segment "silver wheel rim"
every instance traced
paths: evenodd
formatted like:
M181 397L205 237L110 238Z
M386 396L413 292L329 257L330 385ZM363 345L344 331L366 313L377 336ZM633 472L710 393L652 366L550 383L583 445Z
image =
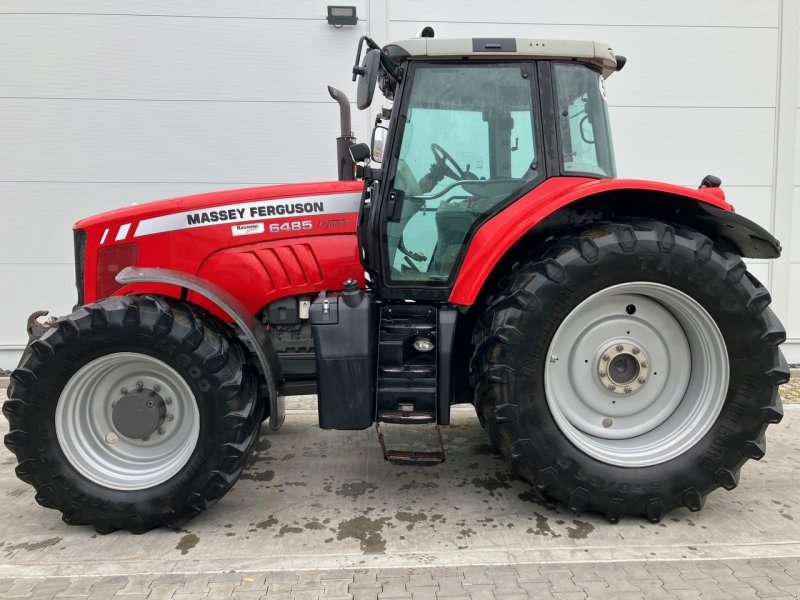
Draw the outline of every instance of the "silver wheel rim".
M192 455L199 437L200 418L194 394L188 384L178 372L160 360L144 354L124 352L106 355L87 363L70 378L60 395L55 416L57 439L66 458L79 473L94 483L117 490L138 490L152 487L166 481L179 472ZM112 416L112 405L121 395L142 386L159 389L159 393L166 401L167 419L159 429L145 439L126 437L115 428Z
M719 416L727 394L729 371L727 350L718 326L701 305L685 293L661 284L646 282L631 282L613 286L592 295L570 312L558 328L550 345L545 372L545 391L549 408L561 432L581 451L605 463L626 467L648 466L666 462L684 453L705 435Z

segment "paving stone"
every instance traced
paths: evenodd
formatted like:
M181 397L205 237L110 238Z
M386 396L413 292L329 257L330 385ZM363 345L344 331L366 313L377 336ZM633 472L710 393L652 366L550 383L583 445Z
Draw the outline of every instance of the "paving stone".
M437 593L437 597L455 597L467 594L463 585L463 577L459 576L437 576L436 579L439 589Z
M585 582L600 582L604 580L596 573L590 564L585 564L577 563L569 566L572 574L572 579L577 583L578 581ZM654 579L655 577L651 575L649 579Z
M127 585L117 592L115 596L142 594L143 592L146 596L150 591L150 585L152 582L152 575L147 575L138 574L136 575L127 575Z
M588 596L582 592L553 592L552 597L557 600L585 600Z
M70 579L65 577L55 577L46 579L32 588L31 596L35 598L49 598L68 588L70 584Z
M755 593L757 592L752 587L742 588L723 588L726 593L728 593L730 598L738 600L759 600L759 596Z
M180 589L172 596L172 600L210 600L207 592L189 593L180 593ZM118 595L113 598L117 599Z
M654 576L645 568L645 564L641 562L627 562L622 564L623 571L627 574L627 578L633 582L637 580L653 580Z
M151 586L158 585L177 585L181 586L186 583L188 576L185 574L178 574L171 573L167 574L162 574L155 577L151 582Z
M779 586L783 584L791 585L800 583L796 578L792 576L780 566L776 568L772 567L762 569L766 577L768 577L772 583Z
M424 587L433 586L437 584L432 578L430 572L420 573L410 574L408 581L407 586L416 587Z
M331 570L322 572L320 577L321 581L334 580L342 580L353 581L353 573L350 571L342 569L343 570ZM389 569L389 571L393 571L395 569ZM403 569L398 569L401 571Z
M541 571L539 565L533 564L526 564L522 565L517 565L516 568L518 573L518 577L517 579L519 583L526 582L546 582L547 580L546 576Z
M296 600L319 600L323 590L321 589L304 589L302 590L292 591L292 597Z
M511 566L491 566L484 569L487 576L492 577L495 575L511 575L516 577L518 574L515 568Z
M381 581L389 579L407 578L409 574L407 569L399 568L386 568L378 569L376 575L376 581Z
M64 590L56 594L56 598L72 596L82 596L87 597L91 592L91 586L100 578L70 578L70 585Z
M350 588L350 592L353 596L353 600L377 600L382 588L380 586L376 587L364 587Z
M351 596L348 589L350 580L342 579L323 580L324 589L322 597L327 598L336 597Z
M519 582L520 587L524 589L531 598L539 598L540 595L551 595L550 584L548 580L543 582Z
M767 577L752 577L747 580L748 584L755 589L758 596L762 598L777 597L785 595L785 591L783 591L772 583Z
M411 592L407 588L407 580L404 578L389 578L382 581L382 587L378 597L384 598L393 597L411 597Z
M125 586L121 585L98 585L96 584L92 586L91 591L86 600L110 600L115 597L116 592Z
M182 589L180 584L166 584L164 585L155 585L151 586L151 592L147 600L171 600L177 590ZM217 597L223 597L222 595Z
M298 573L290 571L268 571L266 578L268 581L272 581L291 580L296 582L299 578Z
M235 585L239 585L243 577L242 573L236 572L226 572L214 575L209 579L209 583L232 583Z
M408 584L406 586L407 591L410 592L414 600L436 600L436 594L439 590L438 585L422 586L412 586Z
M468 586L465 586L465 589L473 600L495 600L494 591L495 587L493 583L491 584L477 584Z
M431 576L438 581L441 577L458 577L463 578L465 569L471 568L468 566L463 567L435 567L431 569Z
M634 582L634 585L640 589L647 600L671 600L674 596L663 588L663 582L660 580L641 580Z
M582 588L576 586L572 579L572 573L568 571L566 572L552 572L545 574L550 583L550 590L554 595L558 592L577 592L582 591ZM639 590L634 588L634 592Z

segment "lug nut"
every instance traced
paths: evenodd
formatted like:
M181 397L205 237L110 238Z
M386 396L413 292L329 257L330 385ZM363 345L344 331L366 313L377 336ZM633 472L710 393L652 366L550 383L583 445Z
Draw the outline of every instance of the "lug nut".
M120 389L120 393L123 395L127 395L128 393L128 389L127 387L123 387Z
M118 440L118 436L113 432L109 432L105 437L106 442L110 444L115 444Z
M144 386L144 383L140 380L138 381L137 381L135 385L136 385L137 389L141 390Z
M144 441L148 441L150 438L150 436L148 435L146 435L141 438Z
M638 381L639 384L644 384L646 380L646 378L644 377L639 377L637 381Z
M638 348L634 347L633 347L631 351L633 355L634 354L635 355L640 353L640 350Z
M605 353L602 357L602 360L605 361L609 361L610 359L610 357L606 354Z
M602 422L602 426L605 428L609 428L612 426L613 422L611 418L604 418Z
M168 405L172 403L172 399L171 397L167 397L165 400L165 403Z
M112 408L116 406L118 403L118 401L114 400L116 401L112 401L111 406L112 404Z
M616 386L612 384L609 384L607 389L611 391L614 391L616 388Z
M161 386L159 384L155 384L153 387L153 389L155 392L159 392L161 390Z
M644 368L648 368L649 365L648 364L646 361L642 361L641 363L641 367Z
M152 408L154 406L154 402L152 400L148 400L146 404L148 408Z
M163 427L159 427L158 429L158 433L161 435L163 435L165 433L165 429Z
M600 371L599 374L600 377L605 377L607 376L607 372L605 371Z
M170 421L174 420L174 415L172 413L168 413L166 417L167 420Z
M624 391L626 393L630 393L632 392L632 388L628 386L625 386Z
M616 349L618 352L622 352L624 350L624 346L620 344L619 343L616 347Z

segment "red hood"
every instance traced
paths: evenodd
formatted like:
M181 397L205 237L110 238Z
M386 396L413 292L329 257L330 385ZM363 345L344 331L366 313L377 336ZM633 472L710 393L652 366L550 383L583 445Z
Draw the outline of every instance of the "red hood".
M181 211L199 209L228 204L257 200L283 199L292 197L360 191L363 187L363 181L350 181L344 182L336 181L332 182L310 183L267 186L212 192L142 203L112 210L85 218L74 224L73 229L86 229L116 221L137 221L143 218L159 216Z

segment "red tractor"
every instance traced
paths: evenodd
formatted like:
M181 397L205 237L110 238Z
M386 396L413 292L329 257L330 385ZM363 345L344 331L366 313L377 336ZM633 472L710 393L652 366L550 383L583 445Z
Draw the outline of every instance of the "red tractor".
M770 293L748 272L741 257L776 258L781 247L769 232L733 211L715 177L707 176L697 190L660 183L617 179L603 81L626 63L602 43L508 38L439 39L426 37L380 46L364 36L355 59L359 109L369 107L377 84L391 105L376 122L371 146L353 143L346 98L338 91L344 131L338 142L339 181L225 191L131 206L82 220L73 227L78 301L73 313L40 325L36 312L29 321L30 342L14 374L3 410L11 425L4 444L18 457L17 476L34 487L39 504L62 511L66 523L92 525L100 532L175 527L218 501L240 476L266 418L274 431L284 422L284 395L317 392L321 428L362 429L379 423L448 425L452 404L471 402L497 451L543 498L616 520L639 514L654 522L676 507L700 510L709 491L736 487L743 462L765 455L765 428L783 417L777 389L790 375L779 348L786 332L770 309ZM384 450L387 461L420 465L443 462L443 450Z

